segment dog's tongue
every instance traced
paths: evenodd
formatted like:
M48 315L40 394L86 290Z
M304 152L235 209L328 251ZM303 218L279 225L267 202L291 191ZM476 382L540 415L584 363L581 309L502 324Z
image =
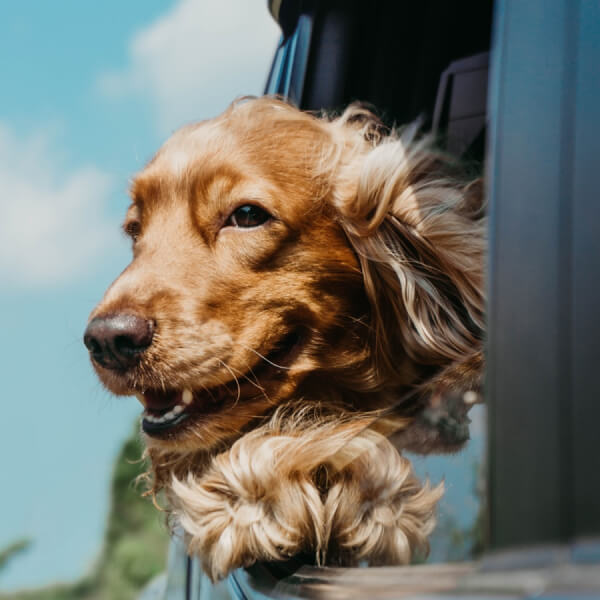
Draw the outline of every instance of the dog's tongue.
M152 410L162 410L167 409L179 403L182 395L181 391L166 391L153 390L144 392L144 398L146 407Z

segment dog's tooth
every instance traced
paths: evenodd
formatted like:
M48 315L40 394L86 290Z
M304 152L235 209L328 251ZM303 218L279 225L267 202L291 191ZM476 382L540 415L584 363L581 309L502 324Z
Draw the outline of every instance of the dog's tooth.
M171 410L172 411L169 411L160 418L165 421L173 419L175 417L175 413Z
M193 396L192 391L188 389L184 389L182 395L182 402L187 405L188 405L192 402L193 398Z
M171 412L177 415L181 414L184 410L184 406L180 404L177 404L171 411Z

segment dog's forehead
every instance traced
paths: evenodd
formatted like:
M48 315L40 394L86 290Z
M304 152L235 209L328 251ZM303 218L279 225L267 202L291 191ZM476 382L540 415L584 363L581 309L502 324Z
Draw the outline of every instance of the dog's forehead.
M145 204L164 195L175 189L197 186L207 179L212 179L217 172L234 180L234 170L227 165L241 161L240 152L230 140L228 135L213 120L187 126L177 131L168 139L145 167L134 176L131 185L131 195L134 201L138 200Z
M251 111L252 105L230 108L221 115L213 119L185 126L174 133L163 145L147 166L144 172L158 172L164 176L168 174L178 178L189 173L203 168L206 162L226 161L261 168L272 173L278 168L296 172L312 165L319 148L328 137L317 120L287 107L285 111L272 110L265 114Z
M143 170L134 178L131 188L132 198L144 204L160 202L174 190L213 201L221 209L226 209L229 201L256 201L283 217L287 214L292 217L297 209L303 211L301 199L314 197L314 187L316 182L308 168L300 165L309 163L294 154L299 148L288 139L285 153L277 144L279 137L266 130L245 130L241 132L225 120L216 119L183 128L175 133L163 146Z
M143 170L140 175L146 178L154 176L180 179L191 171L196 171L208 162L212 162L221 156L235 152L235 145L231 139L231 135L221 126L218 120L212 120L186 126L175 132L163 145Z

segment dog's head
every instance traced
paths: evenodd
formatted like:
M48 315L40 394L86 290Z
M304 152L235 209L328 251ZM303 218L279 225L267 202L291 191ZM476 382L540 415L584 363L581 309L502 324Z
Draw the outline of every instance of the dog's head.
M479 370L460 366L479 353L482 334L484 233L479 189L457 177L451 161L431 149L427 141L410 141L393 132L386 134L372 115L353 107L337 119L319 119L271 98L237 101L221 117L179 130L134 180L124 229L133 240L133 259L91 315L84 339L101 382L115 394L137 395L146 408L142 424L151 446L166 449L211 451L226 447L281 405L292 401L317 404L324 410L363 411L388 408L413 393L405 411L415 413L415 391L445 373L460 372L460 377L439 379L440 386L471 388L477 384Z

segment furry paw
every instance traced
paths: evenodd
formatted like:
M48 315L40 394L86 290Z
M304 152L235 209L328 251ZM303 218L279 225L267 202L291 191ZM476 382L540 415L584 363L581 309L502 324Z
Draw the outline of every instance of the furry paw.
M407 564L415 551L427 550L427 537L435 525L434 508L443 492L441 485L433 489L421 485L414 475L409 461L400 455L385 437L358 424L323 424L291 433L271 423L242 437L227 451L214 457L209 467L200 475L189 474L183 479L173 477L168 495L175 516L185 531L190 554L197 555L208 575L214 580L223 579L230 571L260 561L280 561L300 553L314 554L316 564L351 565L361 561L377 564Z

